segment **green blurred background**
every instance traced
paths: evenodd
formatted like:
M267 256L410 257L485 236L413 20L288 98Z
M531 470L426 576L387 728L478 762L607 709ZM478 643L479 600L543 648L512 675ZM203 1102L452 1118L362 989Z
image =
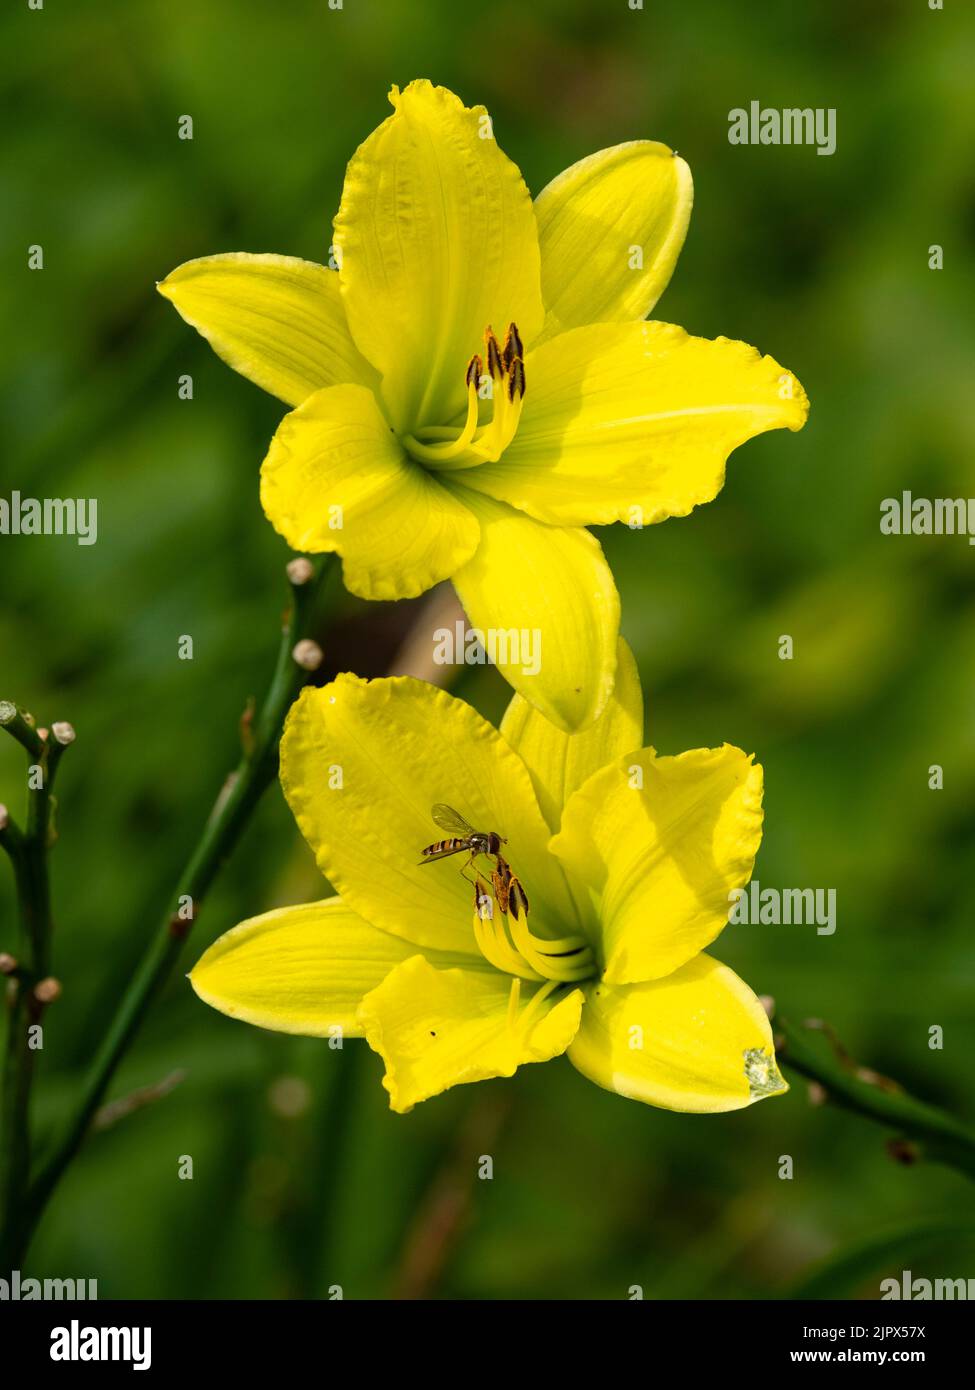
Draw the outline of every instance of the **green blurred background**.
M154 282L186 258L227 250L276 251L324 260L348 155L387 113L386 88L425 75L490 108L499 140L535 191L581 155L630 138L655 137L677 147L695 172L696 203L687 245L657 314L702 335L743 337L794 369L813 401L805 431L767 435L738 451L716 502L647 532L603 531L649 701L649 739L664 753L727 740L756 751L767 772L767 831L755 874L764 886L836 888L838 929L830 938L809 927L728 927L717 954L793 1017L826 1017L857 1058L972 1119L972 877L975 866L975 586L965 538L881 536L878 505L887 495L966 496L973 492L974 9L951 0L834 0L821 4L667 0L543 0L459 6L451 0L290 0L48 0L40 12L17 0L2 19L2 494L98 497L99 543L50 537L0 539L0 694L79 730L61 773L56 962L65 995L48 1016L35 1108L41 1134L58 1120L235 754L236 723L247 694L262 692L275 645L286 551L259 511L256 470L283 408L223 366L154 291ZM944 1227L972 1210L972 1189L953 1171L896 1166L867 1122L811 1103L798 1080L787 1097L728 1117L674 1116L598 1091L563 1061L432 1100L404 1119L387 1113L379 1060L358 1042L340 1051L239 1026L199 1004L181 975L168 988L113 1086L113 1097L185 1071L171 1095L90 1141L50 1208L29 1262L32 1273L98 1278L101 1297L319 1297L340 1283L347 1297L622 1298L637 1283L648 1297L783 1297L831 1260L817 1291L876 1297L880 1276L907 1267L933 1278L975 1275L975 1244ZM239 918L323 891L276 787L214 890L185 962ZM838 151L728 145L728 111L755 98L767 106L836 107ZM416 605L366 605L344 596L328 642L330 663L380 674L416 616ZM456 688L493 719L509 693L494 671L473 671ZM23 754L9 739L0 744L0 794L18 808ZM12 885L0 865L0 949L13 941ZM863 1262L846 1256L889 1230L893 1238ZM494 1181L476 1181L473 1155L494 1155ZM29 244L44 245L44 272L26 270ZM181 633L194 635L195 660L176 659ZM194 1181L177 1180L179 1155L194 1157ZM195 378L193 402L176 397L182 372ZM945 270L927 268L931 244L945 246ZM929 765L944 766L944 790L928 790ZM194 141L176 139L182 114L194 117ZM778 659L782 633L794 637L795 659ZM794 1157L794 1180L777 1177L782 1154ZM928 1049L933 1024L944 1028L944 1050Z

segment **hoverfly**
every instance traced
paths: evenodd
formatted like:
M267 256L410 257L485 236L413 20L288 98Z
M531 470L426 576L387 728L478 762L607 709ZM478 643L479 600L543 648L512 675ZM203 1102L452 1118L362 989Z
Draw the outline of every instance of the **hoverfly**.
M433 843L422 850L421 865L465 851L470 855L465 868L472 864L479 854L495 860L491 874L495 897L502 914L510 912L516 919L522 910L527 918L529 906L527 896L520 882L501 853L501 846L508 841L496 832L475 830L456 810L442 802L432 806L431 814L435 823L450 834L448 838Z

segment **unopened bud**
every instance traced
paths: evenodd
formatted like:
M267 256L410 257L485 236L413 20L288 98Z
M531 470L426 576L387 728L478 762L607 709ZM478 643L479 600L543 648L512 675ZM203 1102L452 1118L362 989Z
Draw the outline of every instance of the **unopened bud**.
M74 727L69 722L63 721L59 721L52 724L51 729L51 733L58 743L65 746L75 742L76 734Z
M47 977L36 984L34 991L34 997L38 1002L46 1005L52 1003L60 996L62 989L60 982L55 977Z
M14 973L18 967L18 963L15 957L8 953L4 952L0 954L0 974L5 975L10 975Z
M308 671L317 671L324 660L324 654L320 646L313 639L303 639L297 643L293 649L292 656L297 665Z
M311 561L307 557L299 556L289 562L285 569L290 583L295 586L301 586L307 583L313 576L314 568Z
M0 803L0 830L5 829L9 823L9 814L7 808L4 804Z

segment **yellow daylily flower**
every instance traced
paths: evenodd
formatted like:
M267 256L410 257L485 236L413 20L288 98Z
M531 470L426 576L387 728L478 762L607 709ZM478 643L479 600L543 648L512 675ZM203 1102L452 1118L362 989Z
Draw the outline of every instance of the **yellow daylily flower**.
M600 151L567 169L532 200L517 168L499 149L488 114L426 80L390 92L394 113L361 145L348 166L335 231L336 270L287 256L232 254L195 259L174 270L158 288L231 366L290 405L262 467L261 502L272 524L296 550L339 552L347 588L368 599L403 599L452 578L472 625L483 632L523 629L543 635L541 663L524 664L516 650L498 652L498 669L515 688L564 731L586 728L605 707L614 678L620 606L611 571L586 525L623 521L634 527L685 514L720 491L729 452L766 429L801 429L809 406L800 384L774 360L739 342L698 339L671 325L645 321L669 280L686 233L692 200L691 171L667 146L643 139Z
M338 897L267 913L234 927L206 951L189 977L199 997L225 1014L272 1030L316 1036L363 1036L383 1060L391 1107L400 1113L456 1084L513 1074L518 1066L566 1054L578 1071L605 1088L662 1108L702 1112L733 1110L787 1089L776 1067L770 1023L759 1000L732 971L703 952L727 923L730 891L748 883L761 836L762 773L749 756L729 745L665 757L643 747L642 693L631 653L619 642L617 684L602 715L587 731L572 735L558 730L516 693L498 732L464 702L410 677L366 681L346 674L322 689L306 689L290 713L281 745L281 779L291 810ZM504 838L439 857L421 853L436 839L444 805L478 831Z

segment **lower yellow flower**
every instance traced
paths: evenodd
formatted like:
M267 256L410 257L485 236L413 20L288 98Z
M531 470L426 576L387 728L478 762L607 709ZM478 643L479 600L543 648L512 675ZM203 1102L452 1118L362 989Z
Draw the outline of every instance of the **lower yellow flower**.
M769 1021L758 999L733 972L702 952L727 923L730 891L748 882L761 836L762 773L751 757L728 745L663 758L642 745L642 694L632 655L621 641L616 689L603 715L582 734L563 734L516 694L498 732L461 700L410 677L367 681L344 675L323 689L307 689L290 714L280 750L282 784L296 820L339 897L271 912L238 925L207 950L189 977L200 998L232 1017L274 1030L316 1036L363 1036L386 1063L385 1085L399 1113L456 1084L512 1074L519 1065L565 1054L580 1072L607 1089L668 1109L704 1112L732 1110L787 1089L776 1067ZM437 835L431 808L445 803L478 831L505 837L500 855L420 857ZM499 865L523 885L501 912L509 882Z

